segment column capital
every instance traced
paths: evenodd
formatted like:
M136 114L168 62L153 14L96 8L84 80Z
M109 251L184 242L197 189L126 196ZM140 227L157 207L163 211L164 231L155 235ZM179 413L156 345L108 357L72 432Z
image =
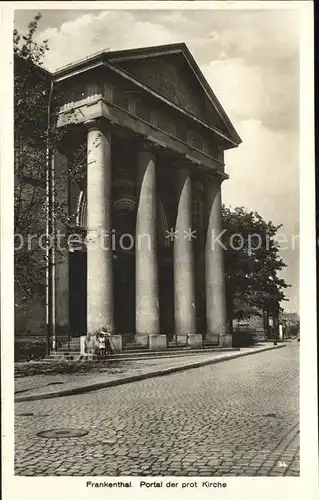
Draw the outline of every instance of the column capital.
M218 172L214 171L216 172L205 172L203 176L202 175L202 180L204 188L205 188L205 183L209 184L209 185L213 183L214 184L220 188L223 182L229 178L227 174L223 174L222 172Z
M196 158L191 156L192 155L185 154L175 159L171 162L175 169L179 170L182 169L186 169L191 170L195 167L200 167L201 165L201 161Z
M100 119L96 118L97 119L91 119L84 122L83 123L85 127L89 130L100 130L101 126Z
M191 165L188 160L184 157L180 158L179 158L172 161L171 163L175 169L176 171L185 170L190 170L191 166Z
M107 130L111 128L114 123L110 121L104 119L104 120L100 117L96 117L98 118L94 118L84 121L83 123L87 130L90 131L100 131L102 132Z
M204 181L205 179L213 181L219 184L220 186L225 180L229 179L229 177L226 173L216 170L212 172L206 172L204 176Z

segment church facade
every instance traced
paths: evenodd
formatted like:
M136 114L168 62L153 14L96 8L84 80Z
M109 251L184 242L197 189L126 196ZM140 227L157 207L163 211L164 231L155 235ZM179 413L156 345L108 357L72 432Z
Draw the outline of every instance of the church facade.
M185 44L175 44L149 48L105 52L61 69L53 74L53 83L62 98L56 117L56 125L63 133L61 144L53 156L52 183L65 186L57 191L57 197L67 205L68 217L67 229L68 245L62 248L52 269L50 307L55 337L79 337L95 334L103 329L110 333L121 349L127 342L161 349L174 339L190 346L200 346L205 339L221 346L231 346L232 342L226 326L225 283L222 248L217 242L221 229L221 185L228 177L225 171L224 151L238 146L241 140ZM77 162L77 152L82 148L85 160ZM57 221L55 231L65 232L65 227Z

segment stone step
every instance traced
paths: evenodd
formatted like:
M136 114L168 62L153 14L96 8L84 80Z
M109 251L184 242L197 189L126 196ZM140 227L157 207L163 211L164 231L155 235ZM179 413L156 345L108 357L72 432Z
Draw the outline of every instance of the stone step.
M148 347L135 344L135 343L124 344L123 349L125 351L143 351L148 350ZM178 350L182 349L186 349L187 350L192 348L186 344L178 344L175 342L168 342L167 347L167 349L171 350L178 349Z
M61 347L59 348L59 352L70 351L79 351L80 347L80 338L72 338L69 343L63 343ZM149 348L146 346L137 345L133 342L129 342L123 344L123 350L146 350ZM168 348L173 349L190 348L186 343L180 344L173 340L167 343ZM218 343L204 340L203 343L203 348L210 347L218 347Z
M64 355L69 354L80 353L80 349L73 349L75 350L64 348L65 349L60 348L53 352L54 353Z
M128 343L123 345L123 350L137 350L135 349L142 350L146 350L148 349L147 346L141 346L134 343Z
M179 348L173 349L169 348L164 350L154 351L147 350L141 351L137 350L128 352L122 352L118 354L114 354L110 356L110 358L119 359L123 357L139 357L147 355L151 357L154 356L160 356L158 357L168 356L168 357L176 355L185 356L183 355L203 354L203 349L193 349L188 347L186 348ZM239 348L226 348L217 347L213 348L206 348L204 353L211 352L224 352L239 351Z
M67 351L71 349L73 350L75 349L79 351L80 349L80 344L77 345L73 344L62 344L61 346L57 348L60 351Z
M151 359L167 357L177 357L190 356L198 354L203 354L203 349L187 349L189 350L181 349L168 349L161 351L153 351L147 350L122 352L118 354L115 354L105 357L97 355L92 356L94 360L122 360L145 359ZM69 353L61 353L58 351L47 356L46 360L55 360L59 359L70 360L85 360L88 356L84 354L81 355L79 352ZM240 351L240 348L206 348L204 353Z
M56 352L64 355L65 354L69 354L78 353L80 352L80 348L78 347L76 348L75 346L74 348L70 347L69 349L66 347L62 348L58 348Z
M191 348L185 343L181 343L179 344L173 341L169 341L171 342L168 342L168 348L172 349L179 348Z
M148 347L146 346L142 346L138 345L131 343L133 344L127 344L123 346L123 351L134 352L142 352L149 351ZM169 341L167 348L162 350L170 349L170 351L175 350L181 350L181 349L185 350L189 350L192 348L191 347L185 344L181 344L171 343Z
M169 348L164 350L155 351L145 350L139 350L127 352L122 352L118 354L111 355L110 358L116 359L120 359L123 357L140 357L144 356L155 357L153 356L163 357L167 356L169 357L177 355L181 356L188 355L199 354L203 354L203 349L192 349L188 347L187 349L183 348L177 349L179 348L173 349ZM207 348L204 353L211 352L218 352L222 351L223 352L236 351L241 349L235 348Z
M78 360L82 359L85 360L86 356L81 354L80 352L68 353L61 353L57 352L49 355L44 359L50 361L63 360Z
M62 343L63 344L67 344L69 342L71 344L79 344L80 342L80 337L75 337L68 339L70 340L66 339L59 339L59 337L58 336L57 341Z
M62 346L67 345L76 345L80 346L80 340L76 341L78 340L71 340L68 342L62 342L58 340L58 343L62 344Z

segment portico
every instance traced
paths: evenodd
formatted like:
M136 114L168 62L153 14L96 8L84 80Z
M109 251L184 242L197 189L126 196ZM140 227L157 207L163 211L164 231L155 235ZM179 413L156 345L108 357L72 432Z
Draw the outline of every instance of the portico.
M64 140L63 155L69 161L55 161L55 169L71 168L72 149L79 144L79 137L86 142L86 166L80 180L68 179L68 204L74 232L78 228L86 233L86 245L80 250L70 249L68 264L63 264L69 275L63 286L69 288L69 301L77 294L71 279L70 262L78 250L87 254L83 259L85 284L79 294L85 294L85 331L73 328L70 310L57 311L57 327L73 336L93 334L104 328L117 338L160 349L173 339L192 346L201 346L203 337L222 346L231 346L231 337L226 333L225 284L222 247L212 241L221 229L221 184L228 177L224 168L223 150L238 146L240 139L184 44L166 46L107 53L63 69L54 75L64 99L57 116L57 126L69 128L71 140ZM130 317L125 332L121 315ZM154 63L157 69L157 79L153 79Z

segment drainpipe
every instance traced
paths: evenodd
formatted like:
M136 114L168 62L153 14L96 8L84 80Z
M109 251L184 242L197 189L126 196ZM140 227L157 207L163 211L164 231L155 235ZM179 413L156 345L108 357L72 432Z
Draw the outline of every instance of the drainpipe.
M52 343L52 347L53 351L57 351L56 325L56 320L55 322L56 314L56 255L55 247L56 241L56 229L55 212L54 208L55 206L55 170L54 157L51 157L50 168L51 166L51 176L52 194L51 192L52 200L51 213L52 227L51 231L53 244L52 243L51 256L51 298L52 302L51 311L51 325Z
M51 114L52 100L54 82L51 79L47 111L47 125L46 148L46 202L47 206L46 221L46 237L47 241L46 250L46 315L47 337L47 344L46 351L49 355L51 351L51 340L53 351L56 347L55 324L55 271L54 266L55 262L54 233L54 167L52 151L52 147L50 143Z

